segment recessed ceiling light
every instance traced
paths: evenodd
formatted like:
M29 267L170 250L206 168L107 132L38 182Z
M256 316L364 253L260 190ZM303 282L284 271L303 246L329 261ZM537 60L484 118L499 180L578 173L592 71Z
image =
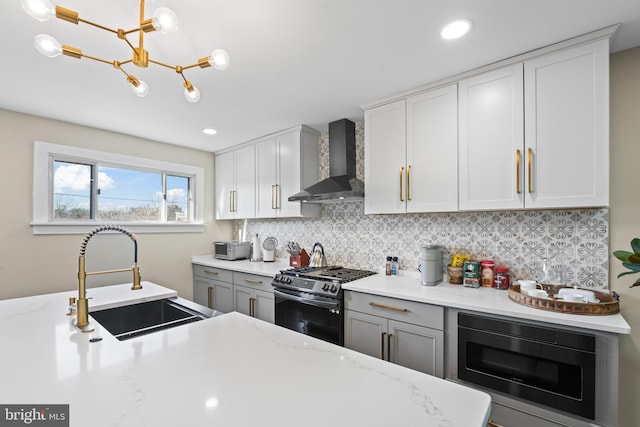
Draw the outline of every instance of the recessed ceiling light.
M471 28L472 24L470 20L466 19L463 19L452 22L445 26L441 32L441 37L448 40L457 38L461 37L467 33Z
M217 130L216 130L212 128L205 128L201 131L205 134L208 135L213 135L217 134Z

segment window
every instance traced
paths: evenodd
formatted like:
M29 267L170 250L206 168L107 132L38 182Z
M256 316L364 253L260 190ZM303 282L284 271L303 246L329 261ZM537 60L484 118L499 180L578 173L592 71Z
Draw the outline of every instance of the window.
M34 146L34 217L33 224L34 234L86 232L88 226L106 223L124 224L134 232L150 232L203 231L202 216L204 173L202 168L127 156L67 146L36 142Z

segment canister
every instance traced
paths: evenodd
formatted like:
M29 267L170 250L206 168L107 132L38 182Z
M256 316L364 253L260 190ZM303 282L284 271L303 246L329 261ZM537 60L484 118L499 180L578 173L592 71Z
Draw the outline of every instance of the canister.
M443 260L442 262L443 247L439 245L422 245L420 252L420 264L418 269L421 273L421 284L425 286L433 286L443 281Z

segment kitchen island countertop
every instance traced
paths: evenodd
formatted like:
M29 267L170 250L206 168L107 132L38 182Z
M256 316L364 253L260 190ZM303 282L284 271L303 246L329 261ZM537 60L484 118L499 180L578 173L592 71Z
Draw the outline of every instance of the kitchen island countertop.
M76 291L58 293L0 301L0 334L3 344L0 354L0 376L6 386L0 388L0 404L70 404L70 426L242 426L246 425L287 426L395 425L450 426L484 426L489 416L490 398L487 394L340 347L237 313L232 313L120 342L91 318L96 331L85 334L78 332L72 324L73 316L66 315L68 298L77 295ZM175 295L174 291L143 281L144 291L130 291L130 284L88 289L90 306L118 306L122 301L135 302ZM102 341L89 342L98 335Z

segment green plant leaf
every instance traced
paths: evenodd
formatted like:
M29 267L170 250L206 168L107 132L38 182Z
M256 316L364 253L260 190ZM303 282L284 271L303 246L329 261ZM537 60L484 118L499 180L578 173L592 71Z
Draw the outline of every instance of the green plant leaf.
M640 279L637 279L630 287L640 286Z
M629 261L629 257L633 255L633 253L628 251L614 251L613 254L616 258L623 262L627 262Z
M617 278L623 277L624 276L638 273L638 271L625 271L627 272L623 272L619 274L618 274Z
M634 238L631 242L631 246L634 252L638 254L639 252L640 254L640 238Z
M640 264L626 263L623 262L622 265L624 267L635 272L640 272Z
M639 253L635 253L628 258L628 262L635 264L640 264L640 255Z

